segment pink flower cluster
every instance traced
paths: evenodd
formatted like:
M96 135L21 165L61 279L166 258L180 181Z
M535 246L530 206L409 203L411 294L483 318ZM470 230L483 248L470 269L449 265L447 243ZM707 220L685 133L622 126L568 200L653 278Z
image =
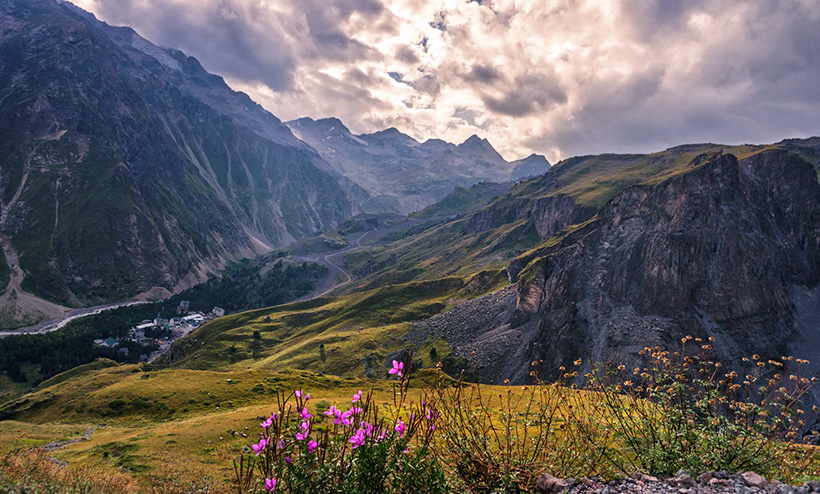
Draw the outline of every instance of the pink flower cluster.
M261 423L260 424L261 427L267 430L268 429L272 426L274 421L278 418L278 414L274 412L271 416L271 417L267 419Z
M299 420L297 429L293 432L296 442L286 443L280 436L284 416L274 413L259 424L264 431L258 443L250 445L256 457L264 453L273 454L272 448L276 448L284 454L288 444L296 444L301 441L306 445L307 453L312 455L322 446L315 440L311 439L311 420L314 416L306 409L310 395L298 389L294 393L297 402L296 411ZM351 407L344 412L334 405L322 414L333 418L334 424L351 428L344 431L351 434L348 441L354 451L362 445L378 443L386 438L388 429L383 431L379 426L364 421L364 410L361 406L363 392L360 390L352 396ZM400 419L396 419L394 430L401 439L421 417L410 413L409 427ZM430 431L435 430L436 413L422 402L421 407L425 411L423 417L430 425ZM266 492L274 492L278 481L272 477L264 477L264 484ZM405 365L401 362L393 361L393 367L389 370L389 374L401 376ZM284 455L284 462L290 466L292 460L290 455ZM276 472L270 471L267 475L272 475Z
M348 441L352 444L352 449L355 449L365 444L367 438L374 437L376 443L382 440L386 437L386 433L383 430L377 437L375 434L375 428L373 425L366 422L361 422L360 426Z
M324 412L324 416L334 417L334 424L339 425L348 426L353 425L353 421L351 417L361 413L363 409L355 406L348 410L343 412L334 406L331 406L329 410Z

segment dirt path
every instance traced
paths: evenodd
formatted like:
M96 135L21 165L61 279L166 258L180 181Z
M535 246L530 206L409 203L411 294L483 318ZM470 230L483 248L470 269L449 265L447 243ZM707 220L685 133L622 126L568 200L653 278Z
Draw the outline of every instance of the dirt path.
M361 233L351 239L347 247L330 253L313 256L298 256L293 259L305 262L321 263L328 268L328 273L312 292L292 302L298 302L326 296L336 289L353 281L353 275L343 267L343 256L355 250L376 244L386 235L419 223L436 221L440 218L420 219L410 219L391 225L375 228ZM347 278L340 282L339 278Z

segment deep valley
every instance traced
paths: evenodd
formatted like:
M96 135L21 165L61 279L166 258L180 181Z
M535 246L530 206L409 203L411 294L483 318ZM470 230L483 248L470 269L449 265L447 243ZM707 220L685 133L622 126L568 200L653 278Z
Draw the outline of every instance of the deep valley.
M393 414L394 423L378 435L364 426L333 451L352 452L371 438L398 440L406 433L434 435L437 419L460 406L486 421L505 420L506 433L488 426L472 438L511 437L520 428L530 443L531 411L551 409L541 400L559 400L542 439L559 437L565 425L602 452L582 468L604 477L654 474L681 477L673 460L640 456L682 438L683 450L698 438L688 425L747 414L747 402L726 397L742 387L760 408L730 424L707 422L702 429L723 441L715 451L734 440L766 443L773 396L795 398L779 414L791 440L819 426L820 387L810 385L820 377L820 137L791 138L763 144L688 143L653 153L576 155L551 164L541 154L507 161L487 139L474 135L457 144L434 138L420 141L394 128L355 134L339 118L300 118L284 122L181 51L155 45L130 28L109 25L69 2L54 0L0 0L0 470L35 448L42 461L91 466L147 485L161 477L232 484L231 459L265 450L275 408L287 398L299 403L288 417L306 440L312 422L323 426L325 443L308 445L303 457L331 451L328 441L356 414ZM618 405L632 399L636 407L619 417L651 424L691 391L700 409L681 412L670 436L615 453L606 449L630 433L616 433ZM468 492L532 492L547 468L531 462L503 478L507 491L478 486ZM799 471L770 470L788 482L814 479L820 471L820 452ZM493 476L503 468L486 459L460 463L447 472L448 483L477 473L464 470L487 461ZM499 442L486 451L513 463L515 444ZM567 474L583 469L564 456L548 466ZM242 492L274 491L269 478ZM587 420L606 425L604 437L585 428ZM605 406L585 408L592 395L611 399ZM623 454L630 469L601 458ZM676 452L693 466L703 454ZM580 418L579 408L613 414ZM710 369L683 385L698 364ZM345 418L334 404L353 403ZM309 410L303 391L316 394ZM660 372L645 362L670 364ZM553 450L575 451L560 441ZM483 68L487 80L503 77ZM458 450L449 443L442 458ZM354 410L367 399L373 408Z

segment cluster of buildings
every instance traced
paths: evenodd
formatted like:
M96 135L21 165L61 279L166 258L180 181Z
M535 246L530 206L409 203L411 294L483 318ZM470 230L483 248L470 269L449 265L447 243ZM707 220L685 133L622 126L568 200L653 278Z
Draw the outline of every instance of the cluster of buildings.
M129 341L144 346L158 345L159 349L149 355L140 355L140 361L152 362L169 348L172 342L189 334L203 323L226 314L223 308L215 307L208 313L195 312L187 313L188 304L186 300L180 305L180 309L184 308L184 312L179 310L177 316L170 319L158 318L151 320L144 320L129 330L127 337L118 339L111 337L104 339L95 339L94 344L112 348L117 347L122 341ZM118 351L128 356L129 349L125 347L120 347Z

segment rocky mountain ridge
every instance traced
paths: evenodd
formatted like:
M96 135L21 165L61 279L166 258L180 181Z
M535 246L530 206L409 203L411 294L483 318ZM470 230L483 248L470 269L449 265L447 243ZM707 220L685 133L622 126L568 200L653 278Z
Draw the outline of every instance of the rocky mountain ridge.
M404 214L419 210L442 199L457 186L465 187L480 182L508 182L543 174L551 167L544 156L532 155L522 160L507 162L487 140L474 135L458 145L435 139L419 142L394 128L384 130L370 134L355 135L337 118L319 119L301 118L286 123L296 135L314 148L341 174L362 185L374 198L363 207L371 212L391 212Z

